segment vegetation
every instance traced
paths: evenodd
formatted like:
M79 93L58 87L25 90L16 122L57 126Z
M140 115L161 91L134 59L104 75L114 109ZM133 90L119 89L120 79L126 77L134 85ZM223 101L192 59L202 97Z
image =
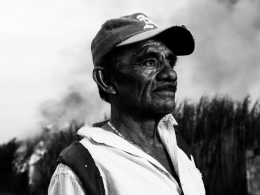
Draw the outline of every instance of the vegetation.
M239 195L246 194L245 152L246 148L260 146L260 102L250 103L250 98L246 97L243 101L235 101L227 97L216 97L212 99L203 96L198 103L194 103L185 101L177 105L175 112L173 114L178 122L177 129L190 147L196 163L202 173L206 189L208 195L226 194ZM60 152L73 141L81 139L74 134L83 124L72 121L68 128L61 130L58 128L44 128L41 135L33 139L18 142L14 139L6 144L0 145L0 159L1 163L0 186L0 194L6 193L21 194L29 194L46 195L50 179L56 167L56 160ZM35 163L31 163L32 156L36 154L38 150L44 152L37 154L41 156ZM33 164L33 178L27 178ZM23 151L15 152L21 148L25 148ZM38 143L44 143L43 145Z
M12 139L6 144L0 145L0 173L0 194L6 192L10 192L14 193L23 194L27 192L28 186L27 182L28 180L28 174L24 172L25 173L17 173L13 168L13 162L15 158L16 151L19 147L19 143L14 139Z
M207 193L212 195L219 194L225 195L226 194L238 195L247 194L246 183L245 156L245 152L246 148L255 147L260 146L260 105L257 101L250 110L250 100L248 96L241 102L236 102L227 97L216 97L211 100L203 96L197 104L189 103L186 101L180 104L175 111L174 115L179 124L178 129L189 145L197 165L202 172L203 177Z
M45 195L47 194L47 190L50 182L51 177L54 172L56 168L56 161L58 158L60 152L74 141L80 141L80 136L76 135L76 131L84 124L78 124L77 122L73 121L72 120L69 127L61 131L56 130L55 132L48 130L50 129L45 129L45 136L41 137L41 140L44 141L46 150L44 155L42 157L35 165L35 169L34 173L33 182L29 187L30 187L30 194L33 195Z
M67 128L62 130L53 128L52 129L44 128L41 135L32 139L26 140L22 142L18 142L14 139L7 143L0 146L0 164L1 162L0 171L1 171L0 178L0 194L21 195L47 195L47 191L48 187L51 177L55 170L56 166L56 161L60 152L72 142L80 140L80 137L75 134L76 132L83 124L72 121ZM32 157L36 157L34 159L35 163L32 163ZM39 143L44 143L44 146L39 146ZM25 148L25 150L19 151L19 148ZM38 151L43 151L42 153L36 152ZM37 161L37 156L40 157Z

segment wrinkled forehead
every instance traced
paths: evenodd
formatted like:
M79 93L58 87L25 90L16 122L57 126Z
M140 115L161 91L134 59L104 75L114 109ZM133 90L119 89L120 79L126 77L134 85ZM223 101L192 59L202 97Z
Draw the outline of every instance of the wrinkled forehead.
M174 55L173 51L168 48L167 45L162 42L163 41L151 39L145 42L141 43L141 45L139 47L141 48L136 51L138 52L142 50L149 51L155 51L166 54L170 54Z
M136 43L120 47L115 48L115 52L119 58L123 57L128 54L128 55L132 53L134 55L135 55L139 52L148 48L156 48L160 49L160 50L168 53L172 53L173 55L173 52L168 48L166 44L158 39L149 39L147 40L146 40Z
M166 46L162 41L154 39L150 39L146 40L142 42L139 43L143 46L141 47L150 46L165 46L166 48Z

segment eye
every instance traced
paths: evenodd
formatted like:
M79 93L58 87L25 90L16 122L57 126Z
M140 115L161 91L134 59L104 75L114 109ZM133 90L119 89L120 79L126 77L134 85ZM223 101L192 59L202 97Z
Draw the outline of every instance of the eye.
M169 65L173 68L176 66L178 60L177 56L176 59L172 60L168 60Z
M157 65L157 61L154 59L150 59L146 60L143 64L147 66L153 66Z
M171 68L174 68L176 64L176 62L174 61L168 61L169 65L170 63Z

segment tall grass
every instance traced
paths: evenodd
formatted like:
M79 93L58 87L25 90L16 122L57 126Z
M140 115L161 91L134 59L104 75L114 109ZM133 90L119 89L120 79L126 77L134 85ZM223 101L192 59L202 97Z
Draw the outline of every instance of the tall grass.
M74 141L78 141L81 139L80 136L76 135L77 130L84 124L80 123L75 122L77 121L72 121L69 127L62 131L48 132L42 140L45 141L47 150L43 157L36 165L35 170L36 170L35 174L34 183L30 188L30 194L33 195L46 195L49 184L51 177L54 172L56 168L56 161L58 158L60 152Z
M47 128L43 128L41 135L34 138L26 140L22 142L15 142L17 149L20 146L27 149L24 151L17 154L16 158L12 158L13 164L11 160L8 165L10 166L14 165L11 173L16 169L20 170L24 169L20 167L23 167L25 168L23 175L26 174L27 178L24 177L22 182L24 189L19 191L19 194L36 195L47 195L48 188L51 177L54 172L56 168L56 161L58 157L60 152L66 147L70 145L74 141L79 141L81 138L76 134L77 130L84 125L75 121L71 121L70 125L66 128L62 130L55 127L51 129ZM45 143L41 147L42 151L45 151L41 158L34 165L30 164L30 158L34 155L37 148L39 148L39 143ZM6 185L9 186L8 190L2 189L0 184L0 194L4 192L17 192L17 189L13 189L12 182L10 182ZM28 176L32 167L33 167L33 173L29 179ZM0 181L5 179L0 173ZM8 148L4 146L3 150L8 151L9 146ZM14 176L12 180L16 179L17 181L18 176ZM0 151L0 157L1 155L1 149ZM13 154L14 157L14 151Z
M174 113L175 118L178 122L178 129L187 142L195 159L196 164L202 172L204 182L206 187L207 193L212 195L219 194L223 195L227 194L238 195L246 194L246 182L245 157L245 152L246 148L260 146L260 105L257 101L250 109L250 98L246 97L242 102L234 101L227 97L217 97L210 99L206 97L202 97L198 103L190 103L186 101L178 105Z
M18 142L14 139L13 139L8 142L8 143L0 145L0 194L9 194L9 192L12 192L12 194L24 194L27 192L28 188L27 184L28 178L27 174L25 173L17 173L13 168L13 162L15 158L16 151L19 147L20 143Z

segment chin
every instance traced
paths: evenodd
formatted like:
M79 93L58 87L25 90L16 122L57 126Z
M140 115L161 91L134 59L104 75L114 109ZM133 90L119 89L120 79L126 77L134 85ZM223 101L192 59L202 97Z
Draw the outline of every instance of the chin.
M175 109L175 103L172 105L163 107L161 110L162 113L167 114L172 113Z
M156 108L157 112L161 113L165 113L168 114L174 111L175 107L175 93L168 93L164 92L158 93L160 92L156 93L155 94L152 99L151 103L152 105L150 106Z
M166 115L173 112L175 109L175 101L171 101L173 100L169 101L166 101L154 104L150 107L149 112L152 113L157 114Z

